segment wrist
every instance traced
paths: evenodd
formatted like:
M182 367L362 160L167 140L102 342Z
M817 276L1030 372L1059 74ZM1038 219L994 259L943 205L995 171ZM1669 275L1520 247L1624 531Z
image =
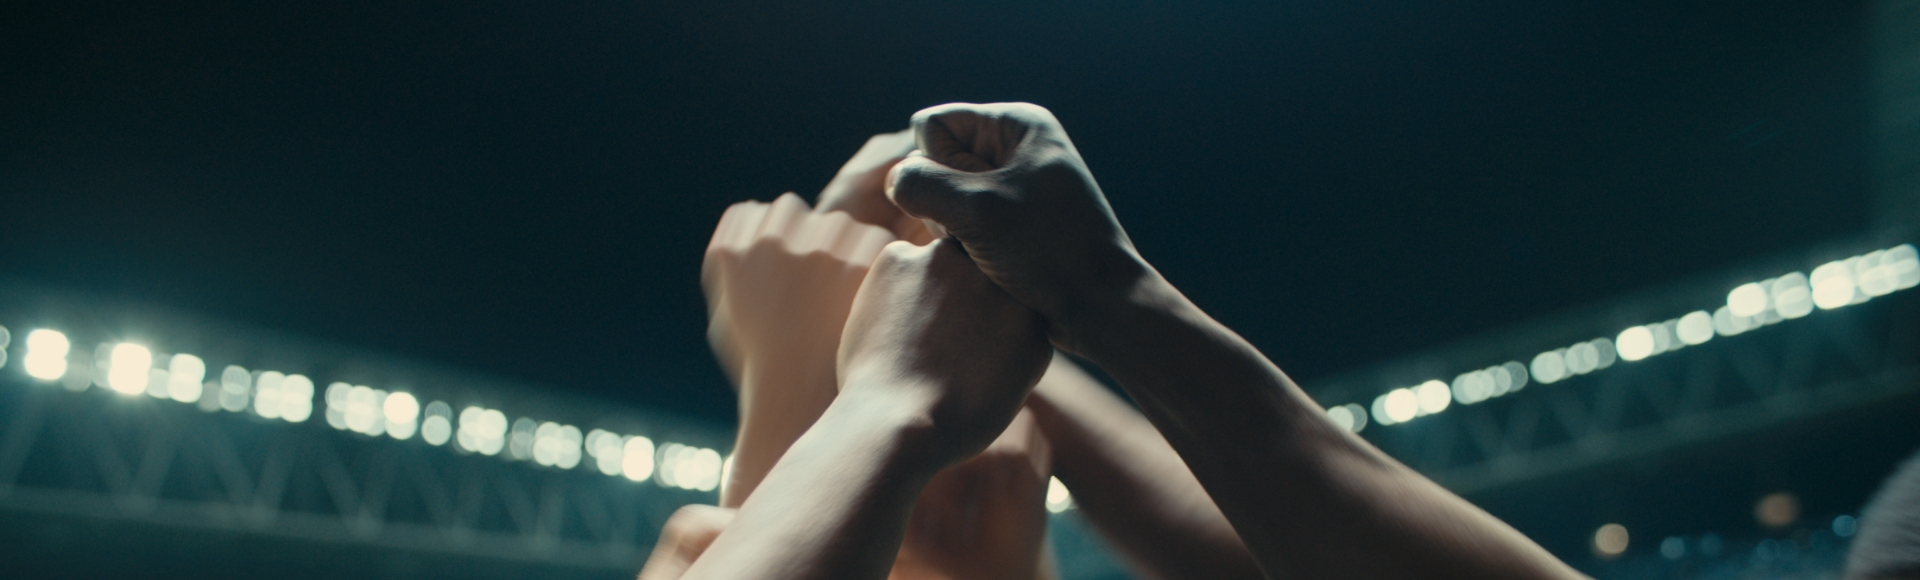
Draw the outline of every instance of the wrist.
M909 393L862 387L856 382L863 379L849 378L848 384L815 424L815 428L827 427L847 433L863 447L868 447L889 471L903 477L930 477L957 459L937 431L931 403Z
M1066 304L1056 320L1065 336L1059 336L1061 349L1086 358L1104 367L1110 358L1123 355L1118 351L1137 341L1126 338L1139 336L1136 327L1145 317L1162 318L1186 303L1186 299L1152 267L1136 255L1129 252L1129 262L1103 269L1106 274L1099 284L1093 285Z

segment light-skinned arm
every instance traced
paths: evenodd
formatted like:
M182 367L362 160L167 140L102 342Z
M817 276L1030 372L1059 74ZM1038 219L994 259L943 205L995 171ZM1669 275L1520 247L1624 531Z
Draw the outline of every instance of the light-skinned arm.
M933 221L962 243L981 271L1016 299L1044 315L1054 345L1092 361L1116 379L1187 464L1270 578L1577 578L1581 576L1513 529L1329 422L1321 408L1253 346L1199 309L1141 257L1119 224L1083 160L1051 112L1030 104L953 104L922 110L912 120L920 153L895 166L887 193L908 214Z
M886 246L859 289L838 348L837 366L842 389L823 415L786 451L716 539L682 577L688 579L768 579L885 578L892 566L916 498L938 471L977 454L1004 433L1048 363L1049 351L1040 318L988 281L953 242L939 241L925 247L899 242Z

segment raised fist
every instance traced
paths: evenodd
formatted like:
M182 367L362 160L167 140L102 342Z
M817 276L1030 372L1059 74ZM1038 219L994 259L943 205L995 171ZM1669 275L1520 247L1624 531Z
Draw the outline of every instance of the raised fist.
M887 246L873 265L855 300L839 345L838 366L842 392L872 394L904 411L923 415L930 428L925 447L936 462L953 462L976 454L1004 431L1050 362L1051 353L1039 315L1015 301L982 274L952 240L938 240L924 247L898 241Z
M1148 269L1127 237L1081 157L1054 116L1044 108L1026 103L978 104L955 103L922 110L913 116L912 127L920 152L895 165L889 183L888 196L909 215L931 221L960 242L982 271L1015 299L1046 316L1051 337L1063 348L1075 352L1076 311L1097 301L1121 299Z

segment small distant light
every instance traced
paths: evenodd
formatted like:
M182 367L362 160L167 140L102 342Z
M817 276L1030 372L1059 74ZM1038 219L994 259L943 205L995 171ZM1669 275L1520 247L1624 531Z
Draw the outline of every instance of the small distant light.
M223 369L221 377L220 408L230 412L239 412L249 407L249 396L252 384L252 375L247 369L234 365L229 365Z
M1452 401L1451 391L1446 383L1436 380L1430 380L1416 387L1415 393L1418 398L1419 414L1424 415L1435 414L1443 411L1448 408Z
M1349 411L1354 423L1351 429L1353 433L1359 433L1363 431L1368 423L1368 410L1357 404L1350 403L1344 405Z
M1328 418L1333 424L1341 429L1349 432L1353 430L1354 422L1353 416L1349 408L1343 405L1330 408L1326 411Z
M578 428L572 425L562 425L554 437L554 465L562 469L571 469L577 466L581 461L582 456L581 447L583 437ZM718 466L718 460L716 459L715 469L717 474ZM717 475L714 482L717 484Z
M678 463L684 446L678 443L669 442L658 447L656 453L654 480L662 486L671 488L680 487L676 479L678 471Z
M1720 336L1732 336L1740 334L1752 328L1752 318L1733 315L1729 307L1721 306L1714 312L1713 319L1715 330Z
M1371 408L1371 415L1375 423L1382 425L1391 425L1396 423L1388 413L1386 406L1386 402L1388 398L1388 394L1383 394L1378 396L1372 401Z
M698 467L695 471L696 480L693 489L704 492L709 492L715 490L720 482L720 476L723 465L723 460L715 449L702 448L697 451L691 463Z
M1684 538L1676 536L1672 536L1664 539L1660 545L1660 552L1663 557L1669 560L1677 560L1685 556L1686 550L1686 544Z
M1506 370L1511 384L1507 387L1503 388L1496 382L1496 391L1502 394L1521 390L1528 385L1530 378L1527 366L1517 361L1510 361L1501 365L1500 368Z
M431 445L438 446L445 444L449 439L451 432L451 427L447 418L442 416L428 416L421 422L420 431L423 440Z
M1594 371L1598 366L1599 357L1594 346L1586 341L1568 348L1563 356L1568 371L1575 375L1581 375Z
M1056 477L1050 477L1045 502L1046 509L1051 513L1062 513L1072 507L1072 499L1069 489Z
M507 443L508 456L512 459L519 460L525 460L534 457L535 445L537 441L536 433L540 425L530 418L522 417L514 422Z
M588 444L588 448L595 460L596 465L603 474L610 476L623 475L625 455L621 438L617 434L596 430L588 436L592 442ZM602 437L593 437L599 433Z
M1597 358L1595 366L1596 370L1609 368L1618 360L1617 347L1611 339L1604 337L1600 337L1588 342L1594 347Z
M150 377L149 373L152 363L152 352L144 346L130 343L121 343L114 346L111 352L108 377L109 386L118 393L129 395L138 395L145 391Z
M1737 287L1728 294L1727 305L1733 315L1747 317L1755 316L1768 308L1768 295L1766 289L1756 283L1747 283Z
M1835 261L1823 265L1815 269L1810 277L1814 304L1820 308L1828 310L1848 305L1854 298L1855 284L1849 267L1843 262Z
M1800 517L1800 503L1797 497L1790 493L1784 492L1777 492L1764 497L1755 505L1754 514L1756 521L1767 527L1774 528L1783 528L1792 524Z
M1655 339L1652 331L1644 326L1634 326L1621 332L1615 340L1616 348L1619 356L1622 360L1630 362L1641 360L1653 354L1654 350Z
M1835 535L1844 538L1853 536L1857 531L1858 522L1854 516L1848 515L1841 515L1833 519L1831 525L1831 529Z
M275 419L280 417L280 404L282 399L280 395L280 387L285 378L285 374L275 371L264 371L258 373L254 379L253 408L255 415L269 419Z
M287 375L282 382L280 390L281 399L280 408L281 418L289 422L298 423L304 422L311 416L314 393L313 383L308 377L299 374Z
M51 381L59 379L66 374L68 365L67 358L71 345L67 337L61 332L49 329L35 329L28 334L26 340L27 351L23 363L24 371L34 378Z
M1593 546L1596 553L1604 558L1610 559L1618 556L1625 552L1629 544L1629 537L1627 529L1622 525L1615 523L1608 523L1597 529L1593 538Z
M1775 279L1770 290L1775 311L1784 319L1796 319L1804 316L1811 312L1813 305L1808 278L1799 272L1793 272Z
M388 423L411 423L415 422L419 412L418 400L410 394L405 392L395 391L388 395L383 404L383 414Z
M1530 368L1532 378L1541 384L1550 384L1565 378L1567 369L1562 351L1556 351L1542 352L1533 359Z
M1406 388L1392 390L1386 395L1385 408L1388 416L1396 423L1403 423L1418 416L1420 409L1420 398L1413 390Z
M1650 354L1659 354L1679 349L1684 346L1676 338L1674 328L1677 324L1678 319L1671 319L1660 323L1645 326L1653 340L1653 346Z
M203 389L202 382L205 378L206 367L204 361L192 354L177 354L170 358L168 392L171 399L185 403L195 403L201 398Z
M655 446L649 438L641 436L636 436L627 439L623 445L621 468L622 475L631 481L638 482L645 481L653 475L655 464L654 458L655 452Z
M1704 311L1694 311L1680 318L1675 329L1676 336L1681 342L1690 345L1699 345L1712 339L1714 332L1712 315Z
M1883 267L1888 268L1895 290L1901 290L1912 288L1920 284L1920 252L1911 244L1904 244L1897 247L1889 249L1883 259Z
M492 456L498 454L505 445L505 436L508 424L505 416L502 412L492 409L485 409L479 417L477 432L479 436L478 451L485 455Z
M1483 370L1469 372L1456 376L1451 385L1451 391L1455 402L1465 405L1471 405L1485 400L1493 396L1493 381L1490 375Z

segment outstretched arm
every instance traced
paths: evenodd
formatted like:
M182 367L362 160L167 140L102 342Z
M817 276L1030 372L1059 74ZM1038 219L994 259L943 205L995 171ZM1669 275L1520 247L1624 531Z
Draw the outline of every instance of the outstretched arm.
M823 415L786 452L683 579L878 578L886 576L901 542L916 497L939 470L980 452L1005 431L1047 363L1049 352L1038 315L1018 304L987 280L954 243L942 241L921 248L900 241L885 247L856 294L839 347L837 367L842 389Z
M1144 573L1153 578L1212 579L1259 579L1262 574L1239 537L1180 457L1148 420L1065 357L1057 354L1027 403L1054 448L1054 473L1071 491L1081 513Z
M1043 108L1024 104L954 104L921 111L913 119L921 154L896 165L888 193L906 213L935 221L962 243L983 272L1012 296L1045 316L1055 345L1093 361L1118 380L1205 487L1270 578L1575 578L1580 576L1513 529L1329 422L1320 407L1250 344L1200 310L1138 255L1057 119Z

